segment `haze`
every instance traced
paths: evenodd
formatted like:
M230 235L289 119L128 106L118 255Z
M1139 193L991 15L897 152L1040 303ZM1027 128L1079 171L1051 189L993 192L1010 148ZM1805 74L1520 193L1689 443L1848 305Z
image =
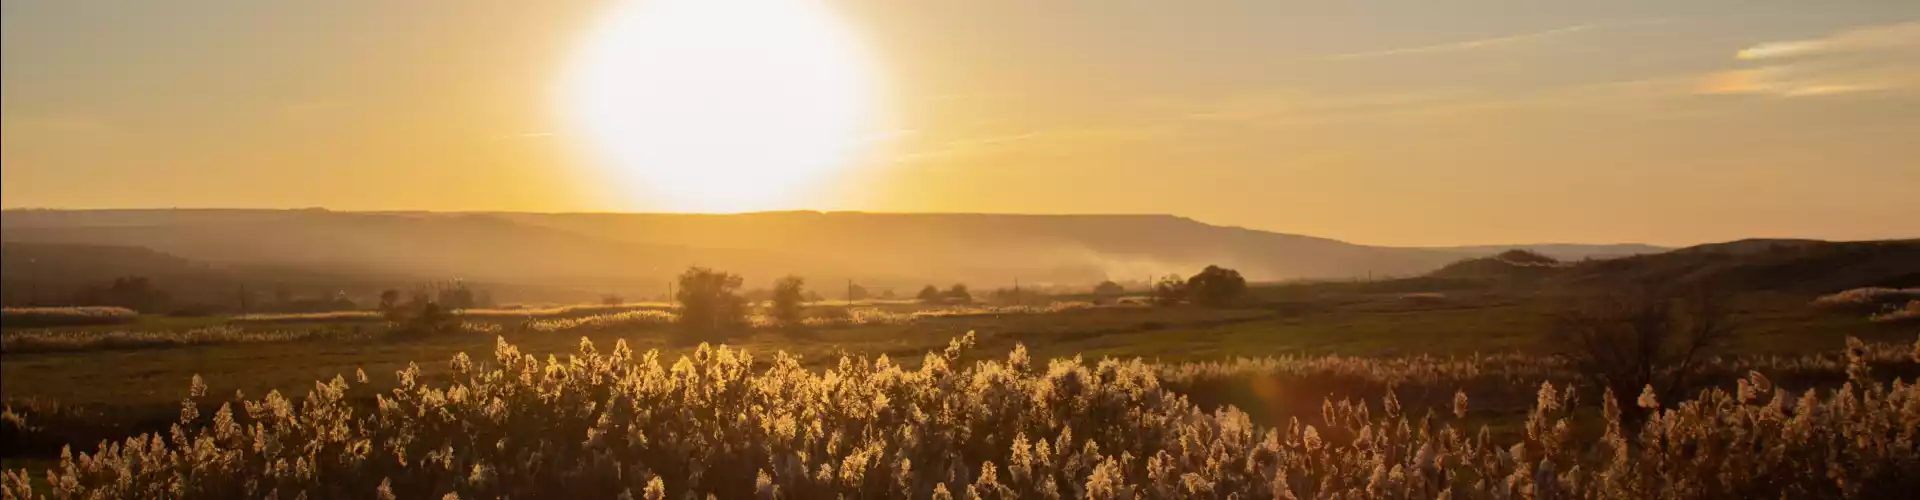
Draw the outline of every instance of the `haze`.
M872 65L874 116L859 132L860 150L781 196L726 206L765 209L1026 213L1169 213L1201 221L1380 245L1452 245L1551 241L1686 244L1751 237L1858 239L1913 237L1912 213L1920 213L1920 72L1920 2L1531 2L1527 1L1253 2L916 2L843 0L822 3ZM561 90L571 56L619 2L472 0L265 2L238 0L10 0L4 4L4 205L11 208L322 207L338 210L682 211L689 207L637 191L571 127Z

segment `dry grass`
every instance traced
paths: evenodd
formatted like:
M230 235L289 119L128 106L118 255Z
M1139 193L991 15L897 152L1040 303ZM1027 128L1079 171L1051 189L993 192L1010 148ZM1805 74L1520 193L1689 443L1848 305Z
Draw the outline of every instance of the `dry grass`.
M484 498L556 495L599 498L1130 498L1891 498L1920 488L1920 388L1905 381L1879 382L1867 363L1874 350L1854 340L1843 355L1848 383L1790 394L1757 371L1686 401L1660 401L1646 394L1606 396L1584 406L1566 385L1534 384L1522 432L1498 440L1484 425L1471 431L1480 405L1464 391L1439 408L1406 407L1392 391L1374 402L1324 399L1317 414L1299 415L1284 426L1264 427L1233 406L1204 413L1159 379L1165 370L1137 360L1032 360L1022 346L997 359L970 359L970 335L924 357L918 369L905 369L885 359L845 357L825 372L809 371L784 353L762 360L740 350L704 347L668 365L655 352L634 353L622 341L606 353L585 340L568 359L531 356L500 340L490 361L456 355L445 382L424 381L417 365L398 371L395 391L375 390L364 373L317 383L300 403L273 392L258 400L211 395L195 376L171 432L136 437L65 456L46 475L53 496L64 498L245 498L266 497ZM30 474L9 471L1 483L9 497L31 496ZM1388 371L1446 374L1471 369L1465 366L1422 368L1411 362ZM1638 424L1623 417L1622 404L1638 405L1646 416ZM1302 365L1282 360L1259 369Z
M68 326L107 325L131 323L139 319L139 314L132 310L120 307L92 306L78 306L74 307L44 307L8 308L0 309L0 324L9 327L40 328L45 327Z
M0 350L9 353L21 353L129 349L262 342L276 342L323 339L338 339L354 336L343 331L330 329L314 329L250 332L237 327L223 325L179 331L140 331L120 330L98 331L61 331L43 330L9 331L0 334Z
M314 313L283 313L251 314L236 316L229 320L234 323L249 324L304 323L348 323L383 322L388 319L378 311L334 311Z

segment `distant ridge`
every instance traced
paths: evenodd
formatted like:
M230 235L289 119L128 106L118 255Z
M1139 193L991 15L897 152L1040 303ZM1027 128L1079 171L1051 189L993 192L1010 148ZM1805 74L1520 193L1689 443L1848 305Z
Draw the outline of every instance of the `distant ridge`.
M1105 279L1133 283L1169 273L1189 273L1210 263L1234 267L1253 280L1334 279L1420 275L1461 259L1496 253L1512 246L1409 248L1360 245L1326 238L1214 225L1172 215L1045 215L839 212L770 212L737 214L450 212L346 212L315 209L285 210L217 209L79 210L17 209L0 212L5 225L0 237L8 242L107 245L144 248L198 262L219 265L262 265L596 288L657 286L691 264L742 272L752 284L795 273L823 283L853 280L879 287L909 288L928 283L966 282L978 287L1006 286L1017 279L1026 284L1087 284ZM1560 258L1573 259L1660 251L1649 245L1519 245Z

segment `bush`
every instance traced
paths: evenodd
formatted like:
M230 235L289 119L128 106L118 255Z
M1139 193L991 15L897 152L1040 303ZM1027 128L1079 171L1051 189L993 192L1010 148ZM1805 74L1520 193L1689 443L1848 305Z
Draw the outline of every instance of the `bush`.
M0 309L0 324L10 328L36 328L70 326L108 325L130 323L139 320L139 314L129 308L102 306L82 306L78 307L42 307L8 308Z
M1573 363L1577 372L1587 375L1597 385L1617 394L1635 394L1644 389L1661 398L1671 399L1688 386L1688 379L1710 351L1732 333L1728 311L1723 307L1724 298L1701 290L1682 295L1652 289L1632 289L1614 291L1585 298L1555 314L1551 339L1554 352ZM1627 413L1630 420L1640 413L1629 407Z

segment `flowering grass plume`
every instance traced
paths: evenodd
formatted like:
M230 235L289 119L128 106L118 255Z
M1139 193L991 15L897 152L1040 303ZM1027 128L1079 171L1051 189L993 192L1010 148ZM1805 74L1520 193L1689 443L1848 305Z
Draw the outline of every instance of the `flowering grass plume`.
M704 347L673 362L617 344L607 353L583 338L576 355L539 358L499 340L490 361L455 355L445 382L426 382L417 365L398 371L393 391L374 391L360 375L320 382L298 403L276 392L257 400L211 398L197 376L182 401L179 422L170 432L102 444L92 452L67 453L44 477L57 498L486 498L559 496L589 498L1348 498L1895 498L1920 486L1920 390L1906 381L1847 383L1837 389L1792 394L1753 372L1739 390L1707 389L1691 400L1658 403L1640 425L1628 425L1614 395L1602 396L1600 418L1575 418L1578 390L1548 382L1536 385L1522 435L1496 442L1488 428L1468 431L1469 397L1456 392L1450 412L1408 410L1391 391L1375 402L1326 399L1319 415L1265 428L1232 406L1204 412L1161 382L1159 369L1140 360L1031 359L1023 346L998 359L970 359L971 334L906 370L884 357L841 357L834 368L813 372L782 352L765 359L725 347ZM0 483L9 498L33 496L28 471L9 471ZM1848 363L1861 364L1871 355L1849 347Z

